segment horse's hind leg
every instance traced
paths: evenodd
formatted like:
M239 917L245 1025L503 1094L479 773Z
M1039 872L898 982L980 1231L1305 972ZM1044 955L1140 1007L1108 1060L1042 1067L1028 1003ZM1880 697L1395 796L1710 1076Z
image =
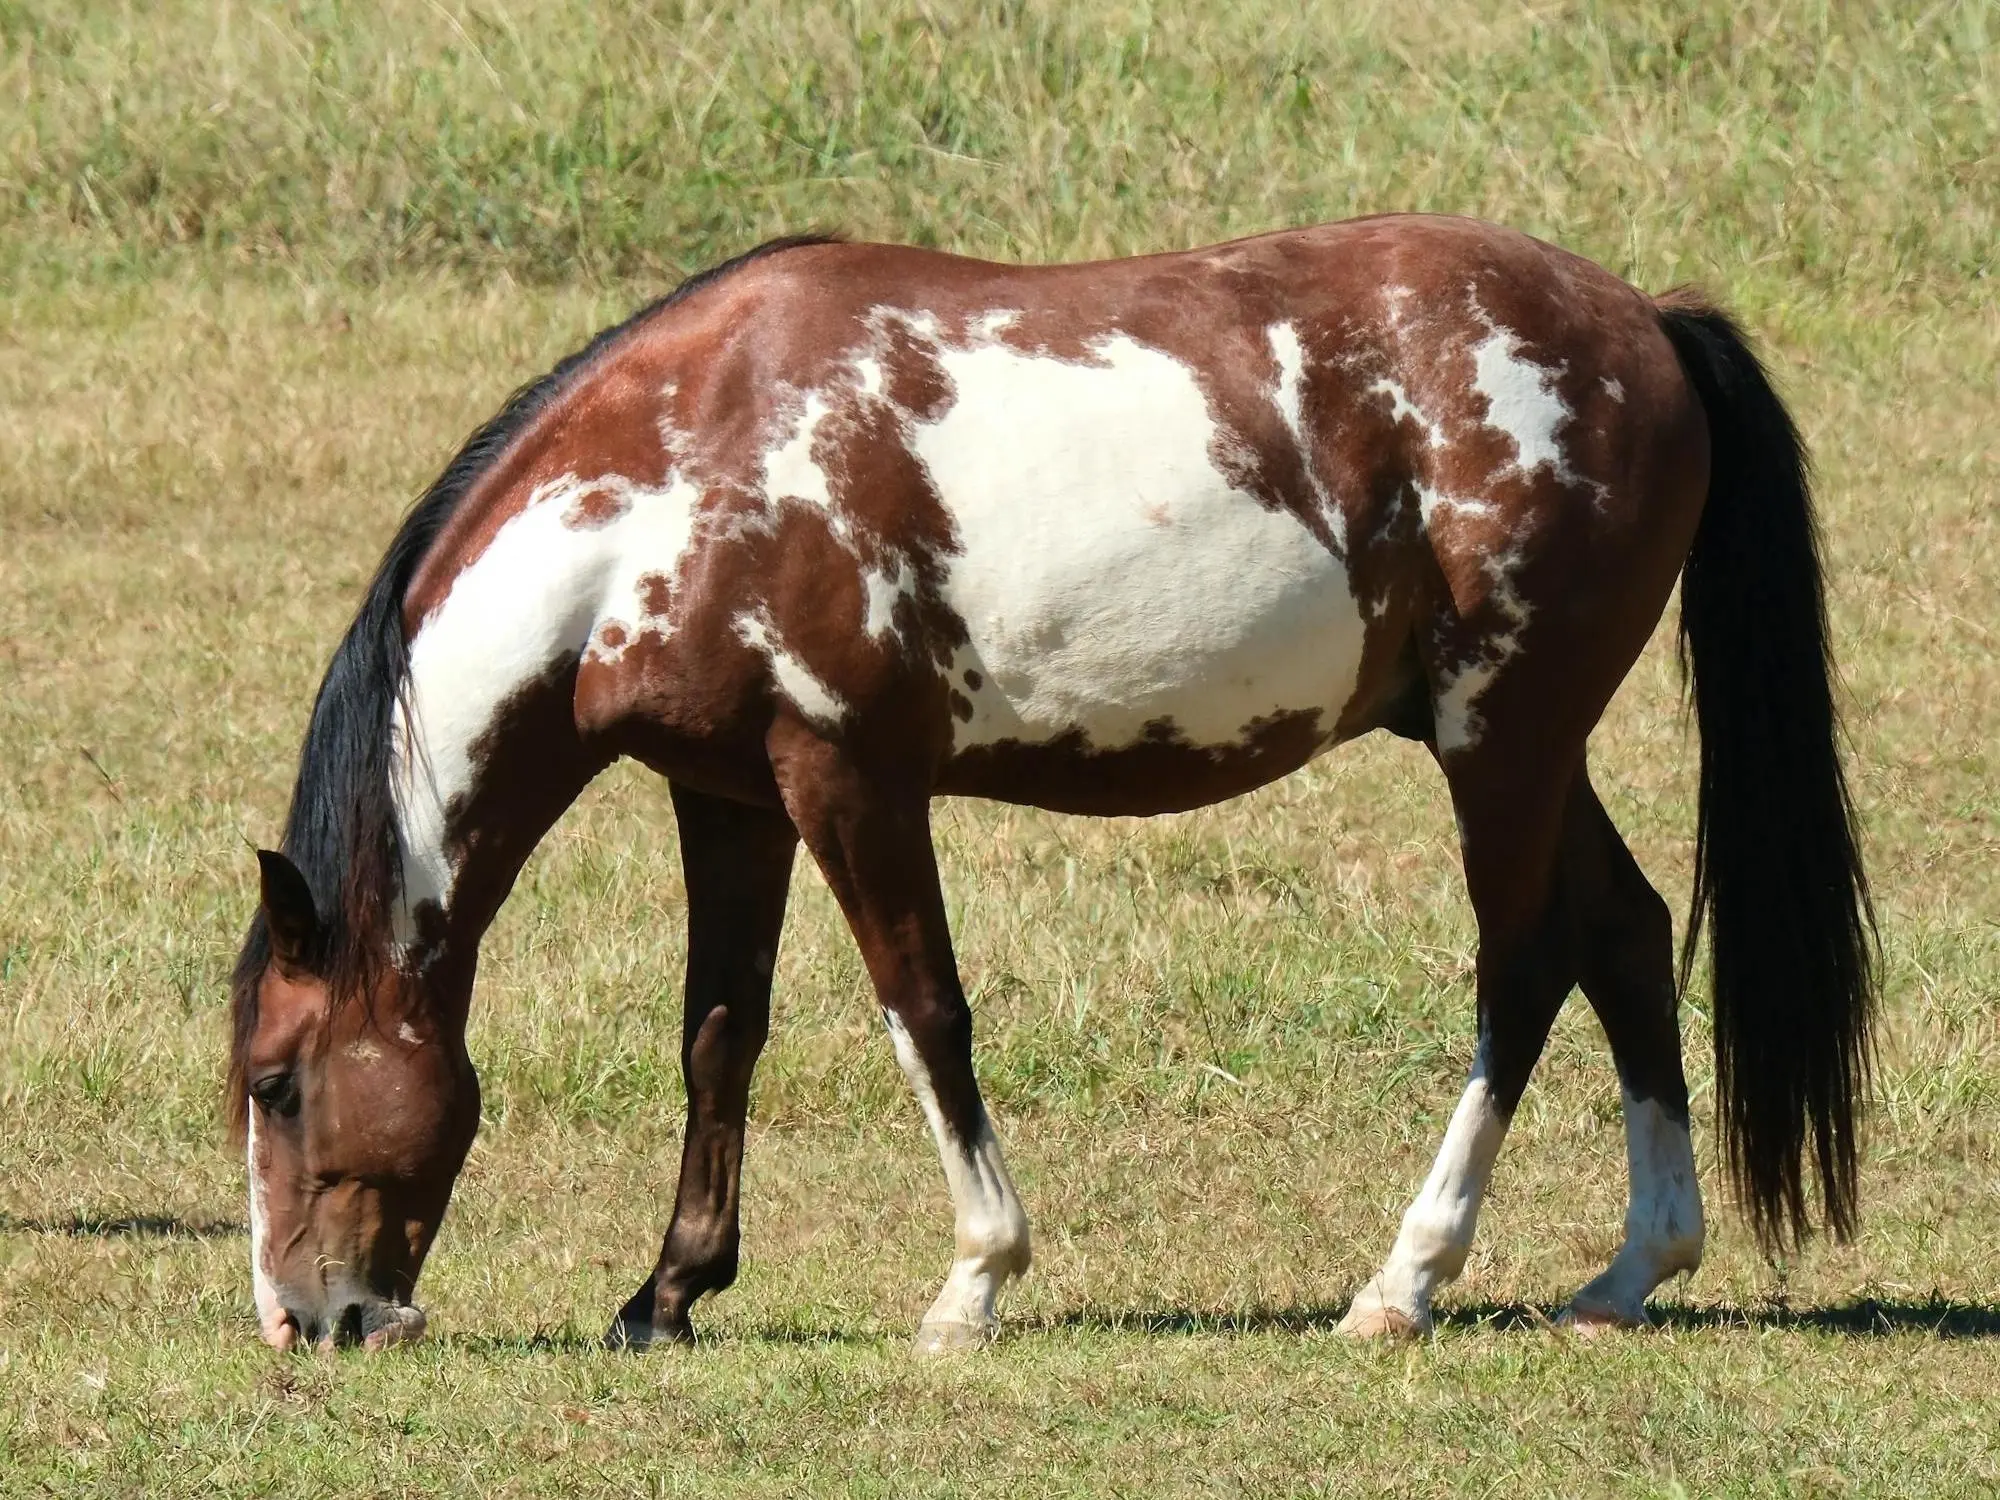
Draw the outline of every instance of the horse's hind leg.
M1703 1251L1703 1216L1689 1129L1688 1094L1682 1066L1670 916L1665 903L1646 879L1584 777L1579 776L1565 823L1563 859L1569 885L1579 894L1581 984L1609 1039L1622 1087L1630 1186L1624 1241L1610 1266L1578 1293L1565 1316L1580 1325L1646 1323L1644 1300L1663 1280L1698 1266Z
M607 1338L614 1345L641 1347L657 1339L683 1341L693 1338L688 1308L703 1294L732 1284L738 1264L740 1175L751 1074L768 1034L771 982L798 836L784 813L718 799L673 785L687 896L688 931L682 1060L689 1104L674 1211L654 1273L622 1309Z
M1507 755L1499 744L1442 756L1458 818L1465 874L1480 933L1476 968L1478 1037L1471 1074L1428 1178L1403 1218L1399 1234L1381 1270L1356 1295L1341 1330L1359 1336L1410 1335L1429 1329L1433 1292L1460 1273L1470 1247L1487 1181L1524 1088L1577 973L1573 907L1558 859L1561 825L1574 761Z
M978 1090L971 1062L971 1017L956 968L930 834L928 789L920 784L897 788L864 774L834 747L811 741L779 757L778 772L787 807L847 918L874 984L896 1052L933 1132L954 1205L956 1255L948 1277L919 1329L918 1348L928 1352L985 1343L997 1329L996 1298L1006 1281L1027 1271L1031 1257L1028 1225Z

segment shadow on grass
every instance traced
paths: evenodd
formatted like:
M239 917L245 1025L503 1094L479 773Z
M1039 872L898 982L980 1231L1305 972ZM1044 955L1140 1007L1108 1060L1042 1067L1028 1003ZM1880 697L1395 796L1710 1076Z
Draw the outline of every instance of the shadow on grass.
M35 1234L79 1238L116 1239L220 1239L243 1236L248 1233L245 1223L224 1220L192 1220L166 1215L137 1215L114 1217L76 1215L59 1219L40 1219L0 1213L0 1233Z
M1919 1332L1943 1339L2000 1339L2000 1304L1939 1299L1897 1300L1863 1298L1827 1306L1797 1306L1773 1303L1750 1307L1669 1303L1650 1308L1656 1327L1688 1331L1730 1329L1811 1332L1862 1338ZM1183 1309L1120 1309L1084 1308L1012 1325L1020 1331L1072 1330L1153 1335L1224 1336L1325 1333L1336 1331L1347 1307L1344 1303L1231 1311ZM1437 1309L1436 1320L1440 1329L1519 1331L1553 1327L1560 1308L1518 1303L1466 1303Z
M1657 1327L1691 1331L1718 1329L1775 1330L1824 1333L1855 1337L1880 1337L1903 1333L1927 1333L1942 1339L2000 1339L2000 1304L1956 1301L1943 1298L1884 1300L1870 1297L1822 1307L1772 1303L1751 1307L1670 1303L1649 1309ZM1439 1310L1438 1323L1457 1328L1490 1327L1506 1330L1549 1325L1557 1310L1519 1303L1485 1303Z
M882 1343L879 1335L829 1328L768 1327L718 1335L698 1336L695 1345L661 1343L645 1351L607 1351L602 1335L572 1329L542 1330L519 1334L445 1334L437 1341L450 1349L484 1357L506 1357L545 1353L564 1355L615 1352L621 1357L651 1359L693 1355L729 1347L768 1346L854 1346Z

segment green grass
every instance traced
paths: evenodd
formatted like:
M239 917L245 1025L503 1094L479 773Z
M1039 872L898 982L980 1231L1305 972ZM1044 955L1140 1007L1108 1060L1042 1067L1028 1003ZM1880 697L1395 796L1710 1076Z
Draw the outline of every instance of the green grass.
M2000 13L1993 6L1361 4L1324 17L1286 6L589 6L558 0L229 7L0 2L0 1050L0 1493L1304 1493L1963 1494L2000 1485L1992 1342L2000 1333L2000 829L1999 506ZM1712 1169L1704 997L1684 1013L1713 1232L1708 1266L1667 1293L1665 1329L1581 1345L1542 1322L1614 1247L1625 1183L1614 1079L1583 1007L1565 1015L1503 1157L1478 1246L1436 1339L1415 1349L1353 1349L1331 1331L1433 1153L1470 1054L1472 933L1436 773L1406 746L1365 741L1233 806L1155 822L1089 822L967 803L939 808L941 855L979 1030L978 1062L1037 1230L1038 1264L994 1350L941 1368L911 1361L904 1344L949 1258L948 1206L929 1141L883 1040L858 960L816 875L798 876L749 1155L744 1279L697 1316L712 1345L632 1360L588 1347L655 1253L678 1146L679 876L664 791L629 768L604 778L539 853L489 941L473 1031L488 1115L423 1288L437 1337L385 1360L274 1357L257 1344L249 1311L241 1174L218 1129L225 974L253 897L249 844L275 835L316 675L401 509L501 394L686 269L807 223L1028 259L1138 251L1399 206L1475 211L1554 237L1655 288L1699 277L1758 328L1818 454L1854 752L1886 942L1888 1019L1857 1245L1759 1259ZM1646 868L1676 904L1687 892L1692 754L1663 631L1594 741L1598 782Z

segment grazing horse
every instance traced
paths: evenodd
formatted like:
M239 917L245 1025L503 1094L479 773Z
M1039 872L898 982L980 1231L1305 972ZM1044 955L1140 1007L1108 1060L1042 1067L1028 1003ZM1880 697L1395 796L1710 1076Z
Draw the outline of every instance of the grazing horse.
M1631 1189L1622 1247L1569 1306L1578 1321L1643 1324L1648 1294L1699 1261L1704 1239L1676 1009L1702 921L1711 935L1720 1137L1752 1224L1772 1244L1809 1231L1809 1187L1834 1233L1855 1222L1856 1102L1868 1074L1874 931L1841 764L1806 462L1791 421L1732 322L1693 296L1648 297L1584 260L1509 230L1454 218L1387 216L1141 258L1042 268L993 264L912 248L785 239L695 277L526 387L468 441L402 524L325 676L308 726L282 851L261 853L261 902L235 972L229 1102L247 1141L255 1302L268 1341L398 1343L425 1325L410 1297L479 1118L465 1031L480 940L536 843L600 770L629 755L669 779L689 905L683 1060L689 1104L677 1196L656 1267L612 1323L614 1343L692 1338L689 1306L736 1275L740 1156L796 844L811 851L859 944L896 1053L935 1136L954 1207L956 1256L918 1337L930 1349L989 1338L999 1291L1029 1266L1029 1228L981 1097L928 821L933 797L963 794L1097 816L1171 813L1245 793L1374 728L1425 742L1448 781L1478 934L1476 1060L1432 1171L1342 1326L1376 1336L1426 1329L1435 1290L1462 1268L1491 1166L1559 1006L1580 985L1607 1032L1622 1086ZM1668 908L1637 866L1585 775L1585 739L1659 620L1676 580L1702 745L1693 922L1677 976Z

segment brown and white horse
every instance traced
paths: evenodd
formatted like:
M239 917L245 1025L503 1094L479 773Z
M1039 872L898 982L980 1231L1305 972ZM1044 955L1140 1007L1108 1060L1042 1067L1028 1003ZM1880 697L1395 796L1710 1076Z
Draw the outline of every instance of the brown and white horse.
M1359 1334L1423 1330L1436 1288L1461 1270L1490 1168L1558 1008L1579 984L1607 1030L1623 1088L1631 1190L1622 1248L1570 1306L1574 1318L1639 1324L1654 1287L1699 1262L1704 1225L1689 1137L1669 918L1586 779L1585 740L1683 579L1681 634L1702 732L1695 922L1711 927L1720 1132L1753 1225L1774 1242L1806 1232L1808 1160L1827 1222L1844 1234L1855 1216L1855 1103L1867 1075L1873 927L1841 768L1805 459L1789 418L1728 318L1687 295L1654 300L1583 260L1513 232L1461 219L1386 216L1146 258L1030 269L893 246L784 240L693 279L518 393L463 449L404 522L328 670L309 724L282 853L262 854L262 900L235 975L230 1104L247 1131L255 1298L267 1340L398 1342L424 1327L410 1297L478 1121L478 1083L464 1041L480 940L537 841L601 768L630 755L669 778L685 867L689 936L683 1053L689 1108L677 1199L657 1267L613 1323L616 1342L691 1337L690 1304L734 1279L743 1127L797 842L812 852L858 940L898 1055L936 1138L955 1209L956 1258L919 1336L931 1348L984 1340L1003 1284L1029 1266L1029 1230L980 1095L928 824L932 797L965 794L1093 815L1169 813L1244 793L1373 728L1425 741L1449 782L1478 930L1478 1057L1434 1168L1344 1325Z

